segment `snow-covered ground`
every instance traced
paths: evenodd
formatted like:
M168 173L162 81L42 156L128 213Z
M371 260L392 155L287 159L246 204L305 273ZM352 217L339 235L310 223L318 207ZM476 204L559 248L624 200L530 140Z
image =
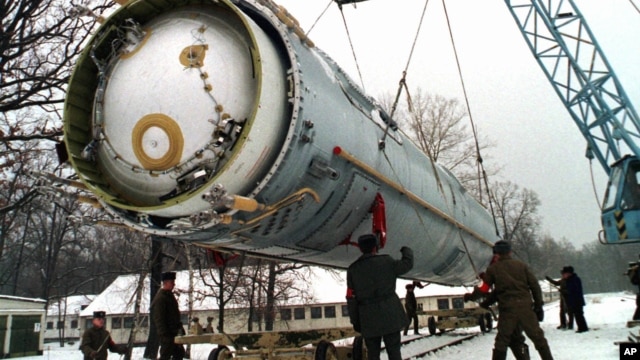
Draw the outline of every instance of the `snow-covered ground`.
M640 333L640 328L630 329L626 327L626 323L631 317L635 309L635 294L619 292L621 293L590 294L586 296L585 316L591 331L579 334L574 331L555 329L559 322L557 301L545 305L545 319L542 325L555 360L593 359L606 360L619 360L619 346L613 342L627 339L629 332ZM480 335L471 340L456 346L447 347L434 354L422 357L426 359L453 360L491 358L495 329L488 333ZM479 332L479 327L474 328L460 329L434 337L427 337L409 343L402 348L403 358L423 352L437 342L441 342ZM44 356L20 358L26 360L82 360L82 355L77 348L78 344L61 348L54 344L45 344ZM195 360L207 359L209 353L214 345L207 344L192 346L191 358ZM532 359L540 359L531 342L527 339ZM143 348L135 348L133 354L134 359L142 359ZM108 359L120 359L119 354L110 354ZM382 353L382 359L386 360L386 354ZM508 354L508 359L513 359L512 354ZM428 333L427 329L422 329L422 333Z

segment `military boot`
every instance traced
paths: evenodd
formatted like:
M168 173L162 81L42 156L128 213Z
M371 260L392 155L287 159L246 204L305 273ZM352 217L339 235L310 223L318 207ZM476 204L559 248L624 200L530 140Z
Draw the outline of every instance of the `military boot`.
M520 346L511 348L513 354L516 360L530 360L530 357L528 347L525 343Z
M547 347L543 348L537 349L540 356L541 360L553 360L553 356L552 355L549 347Z
M507 353L505 352L507 351L501 351L494 349L493 348L492 360L506 360Z

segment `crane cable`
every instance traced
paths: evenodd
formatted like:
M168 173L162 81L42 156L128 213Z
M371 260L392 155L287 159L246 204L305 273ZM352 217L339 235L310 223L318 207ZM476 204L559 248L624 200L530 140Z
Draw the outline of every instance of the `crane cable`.
M395 100L390 115L392 118L395 111L403 88L407 91L407 104L410 112L413 112L414 109L409 91L406 82L406 77L413 54L424 18L429 0L426 0L420 20L407 62L401 78ZM432 155L429 151L424 151L429 158L432 168L433 173L437 183L438 189L441 194L449 212L449 213L453 213L445 192L439 173ZM463 236L462 235L462 230L458 227L457 232L474 273L476 277L480 276L478 270L471 256L469 249ZM383 148L382 151L388 164L396 177L398 178L394 167ZM415 206L413 206L414 209L422 226L426 229L426 226ZM388 134L389 124L387 124L382 142ZM477 138L476 136L476 147L478 150ZM495 223L495 216L494 218L494 225ZM427 230L424 232L428 234Z
M475 143L478 165L482 173L479 177L483 180L487 192L488 202L492 216L497 237L500 237L500 234L496 219L491 193L489 189L488 178L486 171L483 165L483 160L480 152L480 148L478 140L477 131L472 115L468 97L461 69L459 58L455 44L445 0L442 0L444 10L451 42L452 44L454 54L457 68L461 84L470 121ZM479 178L480 185L480 189L479 193L482 194L482 184Z
M338 2L338 5L345 29L352 53L356 67L360 80L362 89L365 90L363 78L361 72L353 44L349 30L345 16L342 8L342 4Z

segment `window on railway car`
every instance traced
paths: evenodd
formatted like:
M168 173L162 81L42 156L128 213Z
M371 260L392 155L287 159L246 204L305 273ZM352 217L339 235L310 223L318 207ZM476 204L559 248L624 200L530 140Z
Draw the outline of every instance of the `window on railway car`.
M453 309L463 309L464 307L464 299L461 297L455 297L457 298L452 298L452 305Z
M423 311L423 304L421 303L417 303L417 311Z
M447 298L439 298L441 299L437 299L437 306L439 310L447 310L450 308L449 305L449 299Z
M49 330L52 330L53 328L53 322L51 321L49 322L47 322L47 327L45 327Z
M112 317L111 322L111 328L114 329L121 329L122 327L122 318L120 317Z
M79 328L78 327L78 320L72 320L71 323L71 329Z
M318 319L322 318L322 307L318 306L314 307L311 307L310 311L311 313L311 319Z
M348 317L349 315L348 306L346 305L341 305L341 309L342 317Z
M327 318L335 318L336 316L336 310L335 306L325 306L324 309L324 317Z
M305 308L295 308L294 311L294 319L297 320L304 320L305 318Z
M93 326L92 324L92 320L90 317L89 319L85 319L85 324L84 328L87 329L91 328Z
M133 328L134 322L134 317L125 317L124 320L124 328L129 329Z
M292 316L292 310L289 308L285 309L281 309L280 312L280 316L281 320L291 320Z
M58 321L57 324L57 329L63 329L65 325L65 322L63 321Z

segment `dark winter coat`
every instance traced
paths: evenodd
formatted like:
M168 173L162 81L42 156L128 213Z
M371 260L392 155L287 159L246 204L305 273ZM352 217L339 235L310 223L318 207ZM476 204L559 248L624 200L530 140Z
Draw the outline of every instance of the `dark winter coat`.
M531 310L533 304L537 308L541 308L543 304L542 292L538 281L530 270L526 264L507 255L501 255L500 259L495 263L489 266L486 272L486 281L489 286L493 286L495 295L498 300L498 304L500 312L517 308Z
M413 291L407 291L405 299L405 308L406 312L409 317L413 316L416 312L417 310L417 301L415 295Z
M562 298L566 300L566 295L567 297L568 293L566 282L566 279L562 278L558 280L555 280L547 276L546 279L547 281L556 286L559 288L560 296L561 294Z
M567 295L567 305L572 309L584 306L585 303L581 280L575 273L568 277L566 281L568 294Z
M407 247L401 248L402 258L398 261L387 255L363 254L360 258L350 265L347 272L347 286L355 295L360 324L360 332L364 338L380 336L403 330L409 321L404 311L402 303L396 293L396 278L410 270L413 266L413 251Z
M157 330L158 335L161 337L168 337L173 338L178 335L179 332L183 331L178 304L176 299L171 291L159 289L151 304L151 315Z
M100 360L106 360L108 357L107 349L113 352L122 353L126 352L126 348L123 346L116 345L110 336L110 333L103 327L101 328L93 327L88 329L83 333L79 349L80 349L84 356L84 360L91 360L95 359ZM96 357L91 357L90 354L95 351L98 353Z

